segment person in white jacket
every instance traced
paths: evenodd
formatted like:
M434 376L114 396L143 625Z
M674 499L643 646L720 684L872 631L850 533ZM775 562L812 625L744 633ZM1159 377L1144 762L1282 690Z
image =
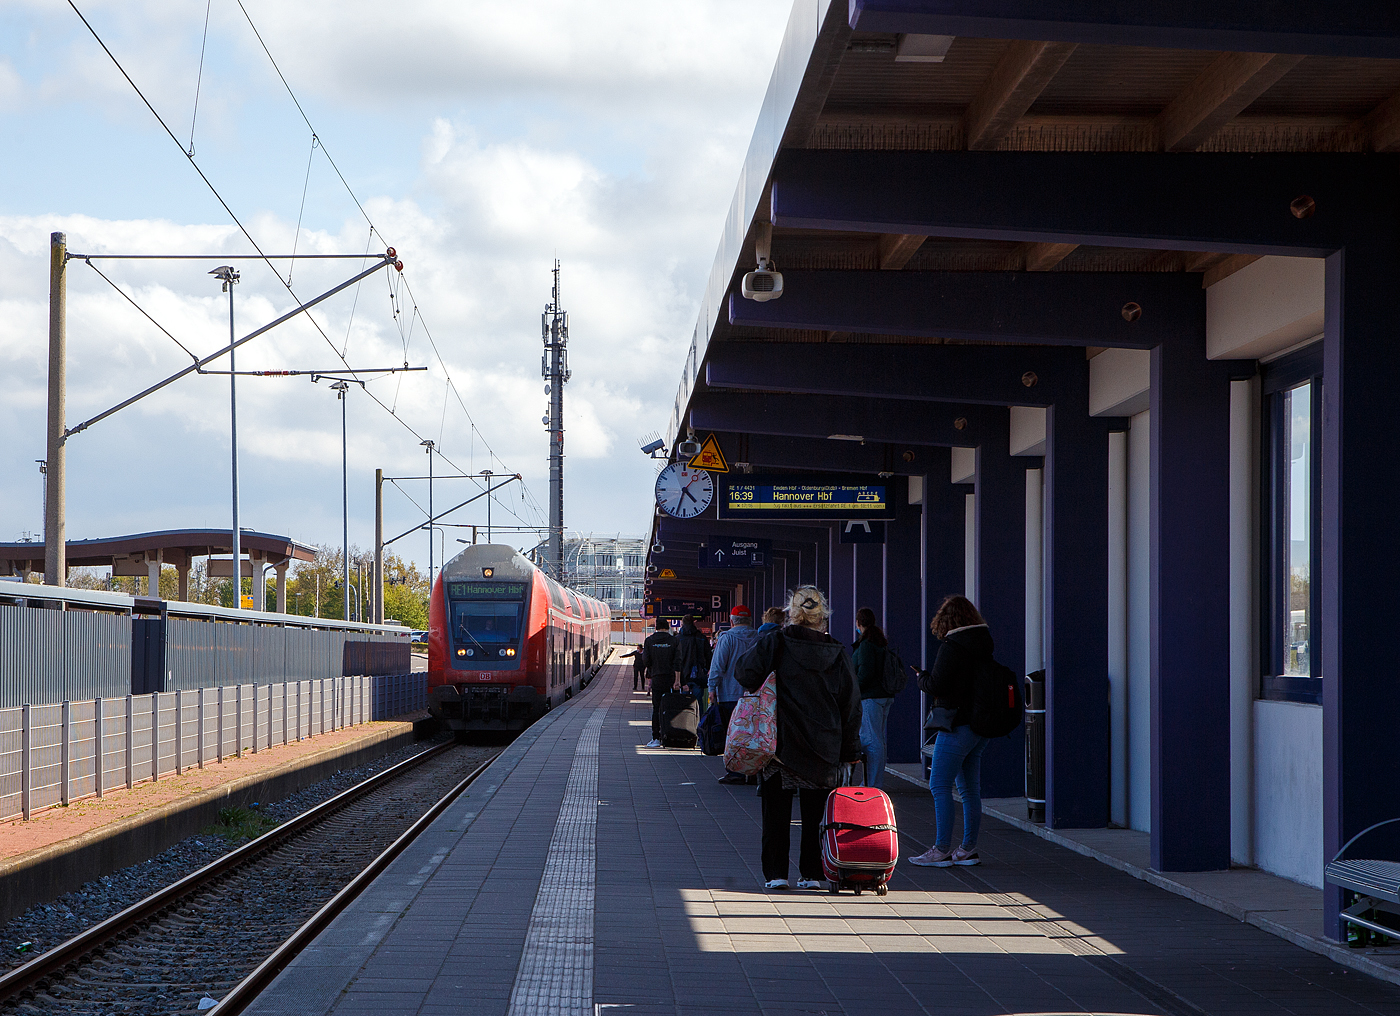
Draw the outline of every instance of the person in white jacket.
M730 612L731 627L719 635L713 651L707 682L710 701L718 706L722 716L726 733L731 716L744 690L733 677L737 661L756 641L757 633L752 626L750 612L745 605L737 605ZM750 781L744 774L727 771L717 782L730 785L742 785Z

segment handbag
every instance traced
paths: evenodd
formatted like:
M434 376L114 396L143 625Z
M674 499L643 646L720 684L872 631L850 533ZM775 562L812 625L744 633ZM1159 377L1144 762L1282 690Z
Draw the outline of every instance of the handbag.
M936 705L931 707L925 719L924 726L925 731L939 731L952 732L957 711L957 709Z
M728 771L757 776L773 758L776 752L776 687L775 676L770 674L757 693L746 694L738 702L731 717L724 747L725 766Z

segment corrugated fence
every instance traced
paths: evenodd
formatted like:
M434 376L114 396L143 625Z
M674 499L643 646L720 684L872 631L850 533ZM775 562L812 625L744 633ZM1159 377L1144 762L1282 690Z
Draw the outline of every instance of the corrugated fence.
M54 610L0 602L0 708L122 696L134 692L190 690L251 684L411 673L411 649L407 632L393 633L354 627L344 630L310 628L249 618L249 612L219 612L238 619L166 616L157 621L122 613L83 609ZM141 626L138 646L133 647L133 625Z
M426 672L404 674L337 676L308 680L185 689L141 695L104 696L47 704L0 708L0 821L20 814L27 818L41 809L180 772L193 767L353 725L419 710L426 706Z

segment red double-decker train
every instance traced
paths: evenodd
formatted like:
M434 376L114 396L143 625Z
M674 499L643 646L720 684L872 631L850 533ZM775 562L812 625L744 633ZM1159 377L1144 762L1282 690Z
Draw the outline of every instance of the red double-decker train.
M518 731L585 687L605 658L611 639L611 611L605 603L566 589L509 546L488 544L469 546L444 566L432 589L429 618L428 687L430 713L460 737L472 731Z

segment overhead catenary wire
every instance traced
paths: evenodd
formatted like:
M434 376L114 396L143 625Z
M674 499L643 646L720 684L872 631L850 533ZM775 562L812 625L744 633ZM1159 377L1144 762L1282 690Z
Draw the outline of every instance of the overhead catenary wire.
M199 358L153 317L112 280L92 263L91 259L85 259L86 263L105 281L152 324L178 346L197 363Z
M187 155L192 158L195 153L194 139L200 93L202 82L202 74L207 46L208 32L212 7L212 0L207 0L206 11L194 100L192 113L190 138Z
M255 255L234 256L220 255L221 258L238 257L242 259L258 259L267 264L292 297L300 302L288 281L284 279L272 264L273 258L264 252L242 221L203 170L194 159L192 148L187 150L111 50L73 0L66 1L88 31L166 134L177 146L213 196L255 251ZM296 107L309 129L316 134L314 126L309 119L244 6L239 0L240 8ZM362 203L346 179L323 142L320 146L329 163L374 235L383 236L370 218ZM386 412L411 434L421 442L423 436L410 424L369 390L364 391L374 403ZM353 376L354 370L345 357L330 339L314 315L307 312L305 316ZM435 343L432 343L439 362L464 411L474 434L479 431L451 381L450 375ZM69 433L75 433L130 403L133 399L81 425ZM463 475L470 475L445 454L438 452L439 458ZM487 448L493 461L504 464L483 438L483 443ZM163 256L169 259L189 258L192 256ZM278 257L292 259L292 255ZM415 298L414 308L417 313L417 303ZM503 504L511 514L516 514ZM136 397L143 397L149 390ZM300 255L304 258L316 255ZM427 334L426 321L423 328ZM410 297L413 291L409 287ZM535 501L532 494L530 500Z

